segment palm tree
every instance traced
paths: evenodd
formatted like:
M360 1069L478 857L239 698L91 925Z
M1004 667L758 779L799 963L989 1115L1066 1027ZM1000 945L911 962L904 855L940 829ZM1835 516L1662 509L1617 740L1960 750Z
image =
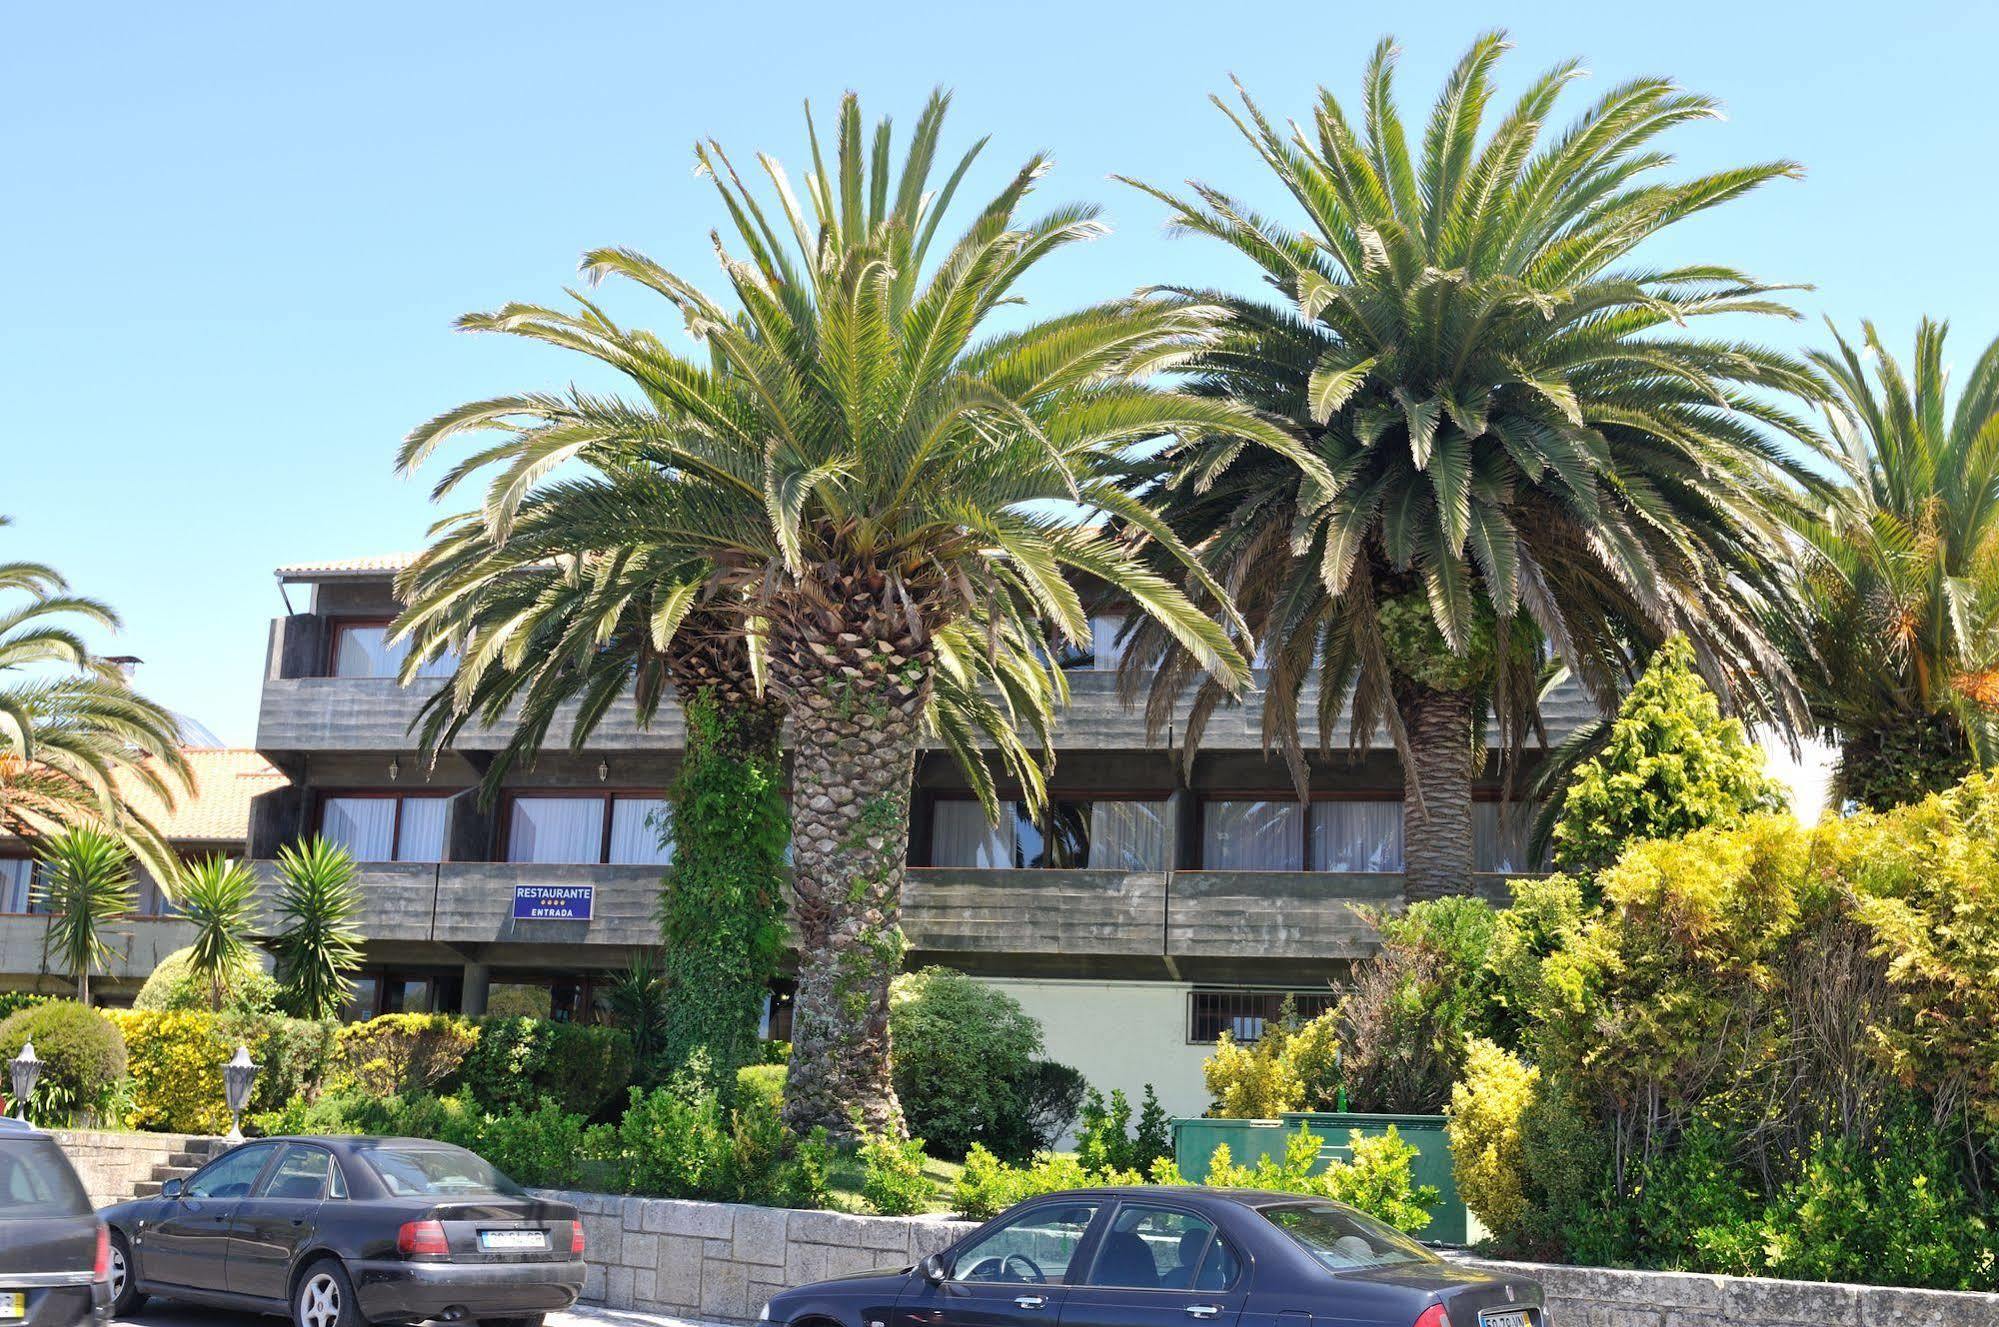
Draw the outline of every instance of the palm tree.
M1488 716L1503 750L1516 753L1536 727L1542 643L1607 707L1632 676L1632 659L1676 631L1693 641L1703 673L1731 705L1762 717L1802 718L1799 698L1762 620L1784 606L1785 516L1801 471L1765 431L1808 442L1812 431L1769 395L1818 391L1806 366L1753 344L1692 335L1685 325L1720 314L1794 316L1768 286L1725 266L1636 264L1631 250L1674 223L1797 171L1788 161L1751 165L1670 183L1653 177L1671 159L1652 145L1666 129L1717 115L1714 101L1647 78L1612 89L1557 137L1541 135L1575 63L1559 65L1533 82L1489 133L1483 133L1502 36L1482 37L1455 67L1413 151L1392 95L1396 47L1384 40L1368 63L1358 127L1332 93L1321 90L1310 126L1280 130L1242 90L1240 110L1214 99L1304 213L1301 232L1199 182L1188 197L1138 184L1171 208L1176 229L1221 239L1253 262L1280 299L1186 291L1231 311L1229 332L1193 366L1199 390L1287 418L1335 478L1325 485L1275 451L1242 455L1230 440L1200 439L1170 457L1168 519L1235 598L1269 661L1264 737L1284 751L1303 790L1299 711L1311 682L1322 735L1346 715L1357 746L1384 726L1404 758L1407 892L1420 898L1471 886L1470 788ZM1181 653L1153 680L1151 714L1160 723L1189 686L1197 688L1185 749L1224 695ZM1159 632L1140 627L1127 657L1153 658Z
M430 554L403 582L416 658L459 650L458 696L474 694L482 670L530 642L457 606L481 584L531 565L558 568L591 602L558 666L591 670L593 639L622 643L621 625L641 621L662 651L700 607L720 614L747 646L747 668L790 723L800 985L786 1114L795 1127L899 1128L888 1064L887 985L903 960L899 914L913 758L927 728L963 759L977 793L997 812L988 745L1032 800L1043 788L1028 744L1066 693L1045 661L1051 637L1087 640L1087 615L1068 573L1086 574L1122 591L1230 689L1247 673L1225 630L1140 559L1073 513L1112 512L1183 557L1187 551L1123 485L1128 450L1138 441L1193 429L1252 438L1317 468L1285 432L1234 403L1156 390L1146 380L1212 339L1215 311L1187 300L1127 298L993 333L985 323L1044 257L1101 232L1092 207L1064 207L1032 220L1017 213L1049 161L1035 155L934 260L941 222L980 149L965 153L939 187L931 177L947 101L940 93L924 109L898 172L886 120L867 138L855 98L842 101L830 170L808 113L812 152L803 211L782 166L761 156L776 196L766 207L713 142L695 151L721 192L743 252L721 252L734 310L635 252L608 248L585 257L586 274L624 276L666 298L707 354L697 362L580 299L578 313L514 304L460 325L521 335L592 355L629 377L641 393L633 402L585 394L508 396L461 406L414 431L400 459L406 469L461 431L501 433L447 475L440 488L491 471L481 511L441 527ZM621 663L583 691L584 709L605 707L630 679Z
M113 631L119 619L104 603L69 593L65 580L48 565L20 561L0 564L0 832L34 840L59 833L64 827L98 823L120 836L158 880L171 880L175 859L164 837L129 800L128 791L143 790L167 806L191 785L192 771L179 746L177 725L171 713L134 693L116 666L95 656L78 633L79 624Z
M320 836L304 844L281 847L278 858L279 885L273 906L271 947L276 957L276 975L284 1011L298 1018L321 1019L338 1016L352 996L353 984L348 974L360 967L360 934L355 924L363 908L355 863L346 849Z
M189 972L194 979L209 984L212 1010L220 1012L232 980L254 956L249 936L256 923L256 876L245 864L213 855L185 869L180 879L179 905L182 921L195 931L188 953Z
M1865 323L1859 348L1833 329L1836 350L1811 352L1836 393L1825 412L1848 485L1819 517L1800 525L1812 552L1803 577L1808 632L1791 651L1815 721L1841 749L1837 781L1843 798L1881 810L1956 784L1973 766L1999 763L1999 340L1983 350L1952 410L1943 353L1948 325L1924 319L1917 330L1912 380L1884 346L1873 323Z
M136 901L127 848L117 836L91 825L78 825L49 838L41 846L35 894L39 908L51 915L44 939L44 961L53 954L76 983L78 1003L90 1003L90 974L110 961L111 951L103 936L107 923L132 911Z

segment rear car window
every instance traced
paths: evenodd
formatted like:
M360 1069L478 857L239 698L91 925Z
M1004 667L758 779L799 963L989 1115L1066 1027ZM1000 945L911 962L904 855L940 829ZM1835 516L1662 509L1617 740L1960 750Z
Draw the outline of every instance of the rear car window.
M365 1149L361 1155L393 1196L522 1195L523 1189L477 1155L454 1147L378 1146Z
M1262 1208L1262 1215L1326 1268L1341 1271L1439 1261L1436 1256L1400 1232L1355 1211L1327 1204L1303 1203Z
M81 1216L92 1210L79 1180L53 1140L43 1138L0 1140L0 1220Z

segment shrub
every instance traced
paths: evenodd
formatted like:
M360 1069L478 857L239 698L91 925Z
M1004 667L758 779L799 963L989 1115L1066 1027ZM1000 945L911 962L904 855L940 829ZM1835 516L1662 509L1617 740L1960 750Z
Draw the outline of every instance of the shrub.
M936 1187L924 1171L926 1160L923 1140L919 1138L900 1139L890 1135L863 1132L858 1151L863 1170L861 1197L868 1210L879 1215L912 1215L926 1211Z
M760 1065L743 1066L737 1072L737 1101L744 1103L754 1101L781 1110L787 1076L787 1067L781 1064Z
M1522 1226L1528 1204L1523 1190L1524 1160L1520 1124L1533 1100L1540 1073L1488 1039L1474 1039L1468 1053L1464 1079L1452 1089L1447 1130L1455 1180L1461 1198L1490 1230L1503 1237L1516 1236Z
M18 1010L0 1022L0 1059L12 1060L30 1040L44 1068L28 1103L28 1115L38 1122L54 1124L102 1113L127 1071L127 1050L120 1030L96 1011L70 1001L50 1001Z
M1431 1208L1441 1196L1435 1187L1414 1185L1412 1164L1418 1149L1403 1140L1392 1125L1381 1135L1365 1136L1357 1129L1351 1132L1349 1160L1334 1159L1314 1174L1324 1141L1303 1126L1288 1138L1282 1158L1263 1156L1252 1167L1236 1164L1226 1143L1217 1147L1212 1155L1206 1185L1245 1188L1321 1196L1348 1204L1410 1233L1429 1225Z
M459 1070L478 1040L478 1028L465 1020L444 1014L391 1014L341 1028L338 1039L347 1061L347 1072L361 1089L379 1096L408 1095L432 1091L446 1084Z
M1087 1169L1147 1172L1158 1161L1172 1157L1171 1124L1151 1084L1146 1084L1135 1134L1132 1130L1132 1108L1121 1088L1112 1092L1108 1101L1093 1089L1087 1095L1077 1133L1077 1158Z
M623 1097L632 1079L632 1056L628 1037L621 1030L515 1017L488 1017L477 1021L477 1038L460 1065L459 1078L484 1108L495 1113L538 1110L543 1104L590 1117Z
M676 1197L704 1195L719 1180L721 1159L726 1147L723 1116L713 1092L689 1090L684 1083L651 1090L631 1089L630 1106L619 1123L617 1137L626 1188L630 1192Z
M0 991L0 1021L25 1008L48 1002L50 997L29 992L13 991Z
M332 1020L304 1020L274 1014L254 1015L226 1012L215 1020L220 1042L231 1055L236 1045L247 1046L261 1069L254 1083L251 1111L274 1109L295 1098L313 1101L343 1066L338 1034L341 1025Z
M730 1113L729 1138L717 1181L707 1195L724 1201L782 1207L815 1208L826 1206L830 1196L828 1176L834 1149L823 1126L802 1140L782 1122L782 1097L765 1092L745 1094Z
M939 1156L960 1157L976 1142L1003 1156L1025 1156L1035 1145L1021 1124L1029 1082L1042 1047L1040 1026L1006 993L954 970L932 966L894 979L890 1015L894 1047L894 1083L910 1132L928 1138Z
M1296 1069L1282 1053L1283 1036L1280 1024L1266 1027L1260 1039L1247 1045L1240 1044L1226 1030L1221 1033L1215 1050L1203 1064L1204 1082L1212 1098L1209 1115L1228 1118L1270 1118L1288 1110L1298 1109L1304 1095Z
M1052 1147L1077 1119L1088 1085L1081 1072L1071 1066L1048 1060L1036 1060L1021 1086L1022 1101L1016 1117L1019 1127L1014 1137L1001 1139L1015 1152L1031 1152Z
M133 1010L107 1013L122 1031L130 1053L130 1071L133 1082L133 1106L127 1122L133 1128L165 1132L211 1134L227 1131L229 1123L222 1068L235 1049L222 1038L215 1015L197 1011L174 1012Z
M133 1008L142 1011L210 1011L212 994L208 985L193 974L191 949L182 949L169 954L152 972L135 998ZM248 1013L269 1013L277 1009L278 985L254 954L246 955L228 982L224 1010Z
M516 1181L527 1186L561 1188L574 1187L582 1178L590 1161L609 1151L612 1132L607 1126L590 1126L585 1116L568 1112L548 1103L529 1113L480 1115L469 1097L459 1097L463 1133L470 1137L460 1144L475 1151Z
M1499 927L1493 908L1475 897L1452 897L1413 904L1404 916L1381 919L1382 950L1356 967L1353 987L1338 1006L1340 1069L1353 1110L1429 1113L1442 1111L1462 1070L1467 1038L1490 1033L1494 982L1486 960Z
M1009 1165L981 1146L975 1146L968 1153L952 1194L953 1209L968 1219L984 1220L1031 1196L1096 1185L1151 1183L1169 1185L1186 1183L1170 1161L1159 1161L1148 1176L1134 1171L1090 1171L1073 1155L1040 1152L1026 1166Z

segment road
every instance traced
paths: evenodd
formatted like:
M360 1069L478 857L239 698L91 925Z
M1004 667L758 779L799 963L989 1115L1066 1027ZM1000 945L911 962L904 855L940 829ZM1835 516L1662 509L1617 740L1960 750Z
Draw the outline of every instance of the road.
M271 1327L279 1319L154 1302L135 1316L114 1320L114 1327ZM574 1312L550 1315L546 1327L708 1327L690 1320L600 1309L579 1309Z

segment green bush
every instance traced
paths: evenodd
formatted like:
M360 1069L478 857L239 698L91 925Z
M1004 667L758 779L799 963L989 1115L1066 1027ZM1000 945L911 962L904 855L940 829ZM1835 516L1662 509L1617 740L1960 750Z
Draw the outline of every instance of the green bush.
M50 997L29 992L15 991L0 991L0 1021L25 1008L48 1002Z
M886 1134L863 1133L857 1153L863 1169L861 1199L870 1212L889 1216L912 1215L926 1211L936 1187L925 1173L925 1142L919 1138L900 1139Z
M787 1077L787 1067L782 1064L745 1065L737 1071L737 1101L742 1102L755 1101L781 1111Z
M167 955L151 973L133 1001L134 1010L160 1012L211 1011L212 994L207 983L192 973L192 949L183 948ZM229 983L224 1003L225 1011L260 1014L276 1012L280 986L253 954L242 959Z
M1170 1160L1157 1162L1149 1175L1133 1171L1091 1171L1074 1154L1039 1153L1026 1165L1008 1164L983 1147L975 1145L968 1153L953 1190L952 1205L961 1216L974 1220L986 1220L1018 1202L1042 1194L1092 1186L1148 1183L1174 1185L1186 1183Z
M826 1207L830 1197L829 1173L835 1151L823 1126L802 1140L782 1122L782 1097L763 1091L742 1094L729 1115L729 1138L716 1181L705 1195L721 1201L796 1208Z
M406 1013L386 1015L340 1028L339 1043L346 1060L346 1072L362 1090L381 1096L410 1096L438 1090L454 1078L479 1039L479 1029L471 1022L451 1015Z
M1341 1088L1338 1014L1329 1010L1308 1021L1301 1020L1292 999L1287 996L1275 1021L1266 1024L1257 1040L1244 1045L1223 1031L1214 1052L1203 1065L1204 1081L1212 1099L1209 1114L1226 1118L1269 1118L1290 1110L1334 1110Z
M458 1142L481 1155L517 1182L534 1187L573 1188L581 1181L591 1161L610 1152L612 1131L606 1126L591 1126L583 1115L566 1112L549 1103L531 1112L479 1116L467 1097L461 1097L464 1127Z
M237 1044L248 1047L261 1070L255 1081L250 1110L254 1112L275 1109L294 1099L313 1100L325 1089L344 1064L339 1041L340 1024L333 1020L306 1020L274 1014L254 1015L226 1012L215 1020L221 1043L232 1053Z
M1172 1158L1171 1124L1151 1084L1143 1089L1143 1101L1135 1131L1132 1127L1132 1106L1122 1089L1114 1089L1107 1100L1093 1088L1088 1092L1077 1128L1077 1156L1084 1168L1094 1171L1149 1171L1157 1161Z
M477 1038L458 1069L458 1078L486 1110L496 1113L535 1111L546 1105L592 1118L625 1095L632 1078L632 1058L629 1039L618 1029L553 1022L549 1020L502 1016L477 1019Z
M927 1138L938 1156L962 1157L975 1142L1004 1157L1023 1158L1061 1135L1073 1119L1073 1079L1041 1067L1041 1027L1008 994L953 969L931 967L895 978L889 1012L894 1046L894 1083L910 1132Z
M1434 1114L1445 1109L1452 1085L1461 1075L1468 1038L1493 1033L1495 981L1487 960L1500 930L1495 910L1474 897L1451 897L1412 904L1404 916L1381 918L1382 949L1375 957L1356 965L1353 982L1338 1006L1339 1067L1351 1110Z
M1522 1228L1528 1206L1523 1187L1525 1164L1522 1142L1522 1121L1534 1099L1539 1072L1491 1041L1482 1038L1471 1041L1464 1078L1452 1090L1447 1131L1455 1181L1461 1199L1489 1230L1503 1237L1515 1236Z
M63 1124L86 1117L96 1118L106 1109L127 1069L126 1045L119 1029L91 1008L69 1001L50 1001L22 1008L0 1022L0 1059L12 1060L30 1040L44 1067L27 1107L30 1118L42 1124Z
M721 1159L726 1147L724 1114L712 1092L688 1090L684 1085L668 1085L653 1090L631 1089L630 1105L618 1125L618 1145L625 1184L629 1192L672 1197L691 1197L705 1194L719 1182Z
M1253 1166L1236 1165L1226 1143L1215 1148L1205 1184L1225 1188L1246 1188L1320 1196L1343 1202L1407 1232L1420 1231L1431 1222L1430 1210L1441 1196L1435 1187L1414 1185L1412 1164L1418 1149L1404 1141L1392 1124L1380 1135L1365 1136L1358 1130L1351 1131L1349 1159L1333 1159L1315 1174L1313 1170L1323 1151L1323 1140L1303 1126L1288 1138L1282 1158L1260 1157Z

